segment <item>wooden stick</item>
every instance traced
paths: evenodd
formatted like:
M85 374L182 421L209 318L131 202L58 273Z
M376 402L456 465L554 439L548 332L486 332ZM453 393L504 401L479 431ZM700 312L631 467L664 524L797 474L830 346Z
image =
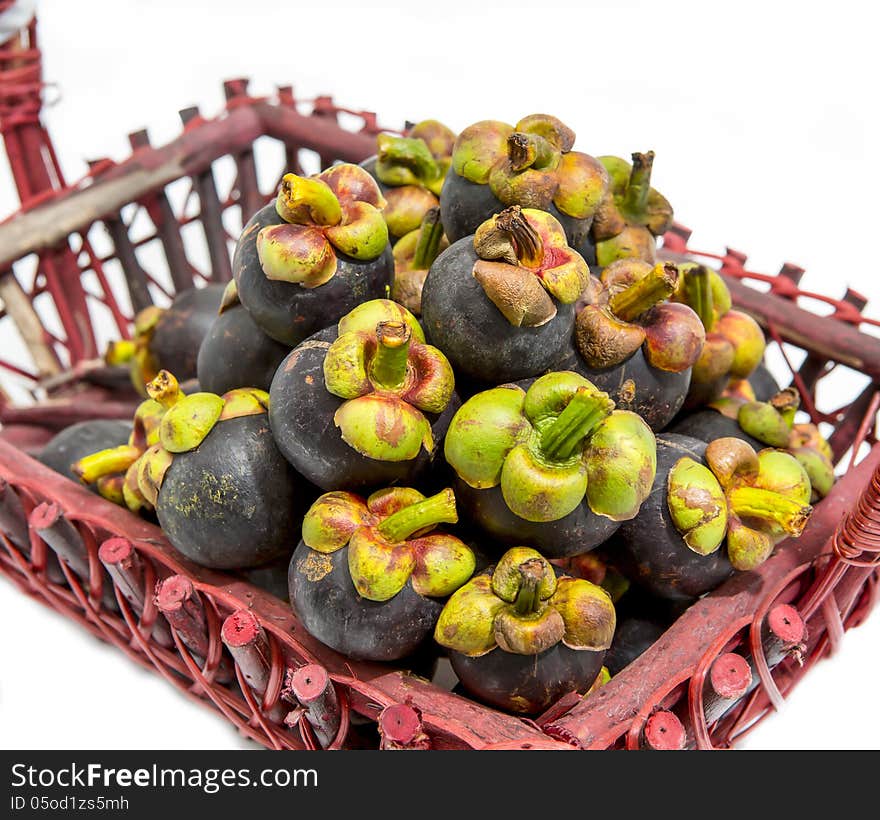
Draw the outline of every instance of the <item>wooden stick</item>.
M152 598L147 598L144 589L144 569L142 560L130 540L120 537L114 537L103 542L99 549L98 556L114 583L131 606L138 618L144 615L148 599L150 603L147 615L153 622L151 633L152 639L161 646L169 648L175 645L167 623L162 617L157 618Z
M0 273L0 297L8 315L14 322L30 354L39 375L48 376L61 372L61 365L54 350L48 341L41 321L24 291L11 270Z
M227 245L226 233L222 221L222 210L211 165L207 166L193 175L193 181L198 194L200 205L200 220L205 233L211 267L211 279L216 282L227 282L232 278L230 254ZM185 125L200 115L197 107L190 107L179 112L182 121Z
M338 698L333 684L325 668L316 664L308 664L294 671L288 670L286 688L304 708L304 715L322 748L327 748L335 739L340 727L341 718Z
M214 158L225 153L233 153L251 145L264 130L255 106L242 107L228 113L223 120L209 121L144 157L135 155L101 175L101 179L88 187L59 194L54 200L22 214L0 226L0 271L7 272L9 264L31 253L48 248L66 240L71 233L85 230L98 219L118 211L125 205L182 177L195 174L210 166Z
M385 708L380 715L378 721L378 730L381 738L380 745L381 750L429 750L431 746L430 738L424 731L420 711L407 704L395 704Z
M646 721L643 732L643 741L645 748L657 751L673 751L685 749L687 737L685 728L677 716L670 711L661 709L650 716Z

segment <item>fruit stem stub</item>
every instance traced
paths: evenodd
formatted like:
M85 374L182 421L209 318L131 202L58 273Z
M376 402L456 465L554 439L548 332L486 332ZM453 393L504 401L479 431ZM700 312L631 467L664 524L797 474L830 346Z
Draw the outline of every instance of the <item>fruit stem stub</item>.
M615 405L606 393L586 387L580 387L554 422L542 433L540 443L541 449L545 456L553 460L565 460L573 456L581 446L584 438L613 411Z
M378 530L384 538L393 543L401 542L420 530L432 528L441 523L456 523L458 519L455 497L452 489L448 488L439 493L395 512L378 525Z

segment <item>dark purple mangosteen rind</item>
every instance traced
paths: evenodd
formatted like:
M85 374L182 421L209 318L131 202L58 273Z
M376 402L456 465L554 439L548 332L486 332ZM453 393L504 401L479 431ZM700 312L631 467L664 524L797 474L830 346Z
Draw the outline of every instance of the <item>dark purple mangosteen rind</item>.
M221 395L231 390L243 387L251 387L267 391L277 368L290 351L290 347L278 342L265 334L243 306L239 305L228 309L215 318L199 349L198 360L198 376L201 389Z
M440 198L441 220L450 243L474 234L481 224L507 207L494 194L489 185L475 183L460 176L454 170L450 170L445 179ZM564 229L569 245L580 253L582 246L588 254L592 246L592 262L585 256L585 260L590 264L595 264L595 250L589 237L592 217L585 219L577 219L561 212L552 202L545 210L558 220Z
M393 484L412 485L428 474L442 450L443 437L460 403L455 393L442 415L425 414L431 424L436 447L432 455L423 449L414 460L395 462L375 460L359 453L346 443L334 421L334 415L344 400L326 391L323 372L323 362L330 345L338 336L336 328L330 327L313 335L291 351L278 368L270 388L269 420L279 449L295 468L310 481L325 490L359 490L389 486Z
M381 603L361 597L356 591L349 571L347 546L328 554L319 553L300 542L291 559L288 578L290 602L294 612L310 634L326 645L350 658L358 660L393 661L409 656L422 646L432 633L443 607L444 600L425 597L415 592L410 581L392 598Z
M444 250L431 266L423 288L421 321L429 341L445 353L456 373L479 383L496 385L540 374L548 370L558 361L573 330L574 305L557 304L557 315L542 326L529 328L512 326L486 294L471 272L478 258L471 237L465 237Z
M151 336L148 349L160 368L172 372L180 383L196 376L197 371L197 358L200 345L217 315L225 287L223 284L210 284L203 288L190 288L177 294L171 304L160 317Z
M183 555L198 564L217 569L239 569L267 563L290 551L300 538L303 515L318 493L292 469L275 444L266 415L260 414L219 421L196 449L175 455L160 488L156 508L160 525L171 542Z
M71 465L86 456L104 449L112 448L127 444L132 428L132 422L124 420L99 420L81 421L67 427L55 435L43 448L37 457L38 461L58 473L78 483L80 479L71 471ZM98 493L96 484L92 484L87 487L93 492Z
M758 452L768 446L743 431L737 420L729 417L711 408L705 408L683 414L670 425L668 432L693 438L708 443L718 438L733 437L744 440Z
M280 343L293 347L314 333L336 322L362 302L375 298L385 298L393 281L394 265L390 244L380 256L371 261L358 261L335 249L338 264L336 272L329 281L315 288L306 288L298 284L267 279L263 272L256 249L257 236L263 227L280 224L284 221L276 212L274 200L258 211L247 223L236 246L232 264L240 301L265 333Z
M691 381L691 367L679 372L662 371L647 364L641 347L625 361L613 367L599 370L588 367L573 343L569 343L554 369L574 371L590 381L614 400L618 409L634 411L645 420L654 432L662 431L680 411L685 401ZM630 393L626 384L630 380L635 391Z
M727 558L724 545L710 555L700 555L688 548L672 522L667 503L667 485L669 473L679 458L689 457L703 464L707 444L694 438L665 432L657 437L657 472L651 491L634 520L625 521L603 548L603 553L630 581L667 600L684 601L692 600L713 589L733 574L734 570Z
M561 642L537 655L519 655L496 648L484 656L470 657L455 651L449 653L450 662L464 689L483 702L495 707L520 714L533 715L543 712L564 695L573 691L584 692L591 686L601 669L606 651L570 649Z
M747 380L751 385L757 401L768 401L780 391L781 387L775 377L764 363L759 363L757 367L749 376Z

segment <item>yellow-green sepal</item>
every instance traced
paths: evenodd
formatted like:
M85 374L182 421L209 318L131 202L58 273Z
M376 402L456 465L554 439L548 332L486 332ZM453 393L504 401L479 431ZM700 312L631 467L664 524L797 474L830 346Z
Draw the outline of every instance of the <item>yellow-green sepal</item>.
M676 462L669 474L667 486L667 506L674 525L688 548L700 555L709 555L719 548L727 532L728 510L724 492L715 476L707 467L688 457L683 457Z
M588 486L587 467L578 456L565 462L548 465L527 445L517 445L508 454L503 463L500 482L503 497L509 509L519 517L532 522L546 522L559 520L575 510L582 501Z
M197 447L205 438L219 419L224 407L224 400L214 393L193 393L183 398L166 412L160 425L160 440L163 447L171 453L180 453L189 451Z
M486 184L494 165L507 155L507 139L514 130L510 125L499 121L485 120L473 124L464 129L457 138L453 149L452 166L455 173L476 184Z
M452 594L440 614L434 633L436 642L446 648L473 657L482 656L496 648L495 625L496 616L508 605L492 591L491 578L489 574L481 574L474 577Z
M494 594L507 603L515 602L522 583L522 576L519 568L527 562L541 562L541 577L537 586L537 598L542 601L549 599L556 592L557 582L556 575L552 565L537 551L529 547L512 547L506 551L496 564L492 573L491 588Z
M381 211L369 203L357 201L351 204L346 210L346 217L343 223L324 229L324 235L336 249L357 260L366 261L378 258L388 246L389 238L388 227Z
M322 495L314 502L305 515L302 526L302 540L310 548L322 553L332 553L344 547L349 541L355 530L367 523L370 518L367 507L359 496L352 493L341 491L333 491Z
M565 576L558 580L556 590L548 603L559 614L564 625L564 632L560 640L571 649L601 651L609 648L616 628L616 611L609 594L602 588L584 579L578 579Z
M413 341L424 343L425 339L424 331L415 316L400 304L388 299L374 299L360 304L341 319L338 324L337 328L340 335L351 332L364 332L374 334L376 330L377 325L383 322L403 322L410 327Z
M434 444L430 423L420 411L397 397L374 394L369 394L347 401L338 408L334 416L334 422L339 429L343 440L362 455L378 460L395 462L412 460L417 457L422 447L429 453L433 452Z
M399 593L409 579L415 566L415 557L411 549L397 547L381 538L374 528L360 527L353 532L348 545L348 565L353 584L360 595L372 601L387 601Z
M421 595L429 597L446 597L459 588L472 576L476 566L476 559L472 550L457 537L444 533L437 533L414 539L408 542L416 560L411 575L413 589Z
M641 417L630 411L615 410L592 431L585 454L588 480L586 498L592 511L616 521L630 520L634 517L651 490L656 473L657 464L656 439L650 428Z
M333 342L324 357L323 368L325 387L329 392L343 399L352 399L365 394L372 389L368 376L365 358L368 335L362 332L348 332L340 334Z
M452 419L445 438L444 451L446 460L462 480L470 486L480 489L496 486L500 483L503 464L507 454L530 434L530 426L522 413L526 394L520 387L499 387L476 394L462 405Z

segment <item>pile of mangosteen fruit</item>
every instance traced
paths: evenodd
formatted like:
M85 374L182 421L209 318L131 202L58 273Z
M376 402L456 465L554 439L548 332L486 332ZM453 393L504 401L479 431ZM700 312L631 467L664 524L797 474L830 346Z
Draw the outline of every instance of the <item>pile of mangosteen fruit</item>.
M786 537L797 537L834 480L830 449L815 426L798 420L799 394L778 387L763 364L765 337L755 320L734 308L722 276L704 265L664 260L657 241L672 225L672 205L650 184L654 152L594 157L575 149L575 133L555 117L535 113L515 123L479 121L457 135L436 120L421 122L402 135L380 134L375 155L359 165L339 163L314 176L284 175L275 199L249 218L235 247L232 282L181 293L167 309L149 308L137 316L132 340L114 344L107 361L126 362L143 400L130 422L85 422L61 433L40 456L46 464L159 525L178 551L198 565L241 574L285 597L306 631L351 659L404 663L416 657L448 658L459 691L496 708L534 717L568 692L587 693L641 654L686 607L736 573L757 568Z

